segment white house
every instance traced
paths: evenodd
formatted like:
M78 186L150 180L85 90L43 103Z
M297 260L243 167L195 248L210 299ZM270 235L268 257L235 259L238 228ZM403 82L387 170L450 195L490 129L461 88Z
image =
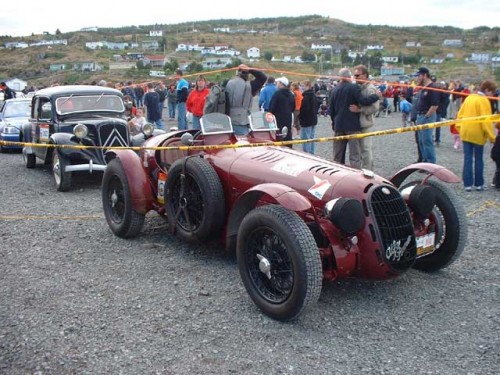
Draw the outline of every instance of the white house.
M330 50L332 49L332 45L330 44L316 44L312 43L311 45L311 49L314 50Z
M366 48L366 50L383 50L384 48L384 46L382 45L367 45Z
M12 78L10 79L5 81L6 85L10 88L17 91L22 90L27 86L27 81L22 80L18 78Z
M406 43L406 47L409 48L419 48L421 47L421 43L419 42L411 41L407 41Z
M469 62L482 63L486 63L490 61L491 59L491 54L489 53L483 53L473 52L468 60Z
M103 47L107 46L107 43L105 42L99 41L101 42L87 42L85 43L85 47L93 50L100 49L104 48Z
M27 48L29 45L27 43L23 42L6 42L5 45L6 48Z
M385 57L381 57L381 60L386 63L397 63L399 59L397 56L387 56Z
M442 64L444 62L444 58L431 58L430 61L431 64Z
M463 44L462 40L451 40L445 39L443 42L443 46L454 47L462 47L463 45Z
M247 50L247 57L250 58L260 58L260 49L256 47L252 47Z
M161 37L163 35L163 31L161 30L150 30L149 32L149 36L154 37Z

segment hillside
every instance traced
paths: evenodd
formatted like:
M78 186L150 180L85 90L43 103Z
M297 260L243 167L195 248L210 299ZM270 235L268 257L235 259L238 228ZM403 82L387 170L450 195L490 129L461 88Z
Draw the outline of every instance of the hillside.
M290 18L262 18L246 20L217 20L171 25L147 25L110 29L100 29L96 32L70 32L58 31L57 35L37 35L15 38L0 36L0 45L16 41L30 43L46 39L67 39L68 45L36 47L21 49L0 49L0 78L18 77L38 86L49 85L55 82L89 82L103 78L115 82L131 79L137 81L148 80L149 69L110 72L107 68L114 55L130 52L148 52L138 49L121 51L111 50L90 50L85 48L85 43L93 41L124 42L140 42L155 38L149 37L149 30L163 30L163 37L158 37L162 50L149 52L163 55L163 50L170 60L181 66L201 62L201 54L192 52L174 52L179 43L211 46L223 44L240 51L240 59L245 62L246 50L252 47L259 47L262 57L266 54L274 57L312 55L311 44L342 46L345 50L362 51L368 45L384 45L381 56L394 56L405 62L405 73L412 73L419 65L426 64L441 80L460 78L467 82L474 82L486 78L499 78L491 67L465 63L464 59L474 52L498 54L500 46L500 28L483 27L467 30L451 27L395 27L376 25L357 25L319 16L305 16ZM332 74L343 65L339 56L335 56L331 64L329 56L325 55L322 64L312 62L307 64L272 63L261 57L260 62L250 62L253 66L280 71L296 72L298 78L302 74L311 75ZM70 71L55 73L48 71L51 63L70 63L92 61L104 66L105 71L93 73ZM458 48L442 47L445 39L461 39L464 47ZM438 65L429 64L431 58L442 58L453 53L453 57ZM407 41L420 42L421 48L405 48ZM215 33L213 28L229 28L231 33Z

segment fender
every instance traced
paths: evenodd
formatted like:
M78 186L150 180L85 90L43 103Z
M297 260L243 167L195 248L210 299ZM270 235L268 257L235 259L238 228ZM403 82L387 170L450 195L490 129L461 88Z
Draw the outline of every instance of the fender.
M417 171L423 171L428 173L428 177L432 176L436 177L442 181L448 183L457 183L461 181L461 179L448 169L442 166L436 164L428 163L416 163L407 166L400 170L393 176L389 180L398 188L406 178L411 174Z
M133 208L137 213L145 214L153 208L153 195L149 180L144 170L140 157L133 150L113 150L107 152L105 157L107 162L117 157L121 162L126 175L132 199Z
M311 202L295 190L286 185L275 183L263 183L255 186L247 190L237 199L229 215L226 234L226 250L233 251L236 246L236 238L240 223L248 212L255 208L257 203L263 196L267 196L285 208L294 212L306 211L312 207Z

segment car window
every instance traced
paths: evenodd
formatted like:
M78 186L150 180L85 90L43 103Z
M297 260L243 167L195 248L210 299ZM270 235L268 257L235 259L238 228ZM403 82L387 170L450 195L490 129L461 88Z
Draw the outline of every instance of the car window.
M42 120L50 120L52 117L52 106L50 102L44 102L40 101L40 108L39 119Z
M15 102L10 102L6 103L5 108L5 117L29 117L30 115L30 102L28 101L17 101Z
M61 115L73 113L86 112L100 112L104 111L121 113L125 110L122 98L120 96L114 95L97 94L95 95L91 95L81 96L71 95L57 98L55 102L56 108L56 112Z

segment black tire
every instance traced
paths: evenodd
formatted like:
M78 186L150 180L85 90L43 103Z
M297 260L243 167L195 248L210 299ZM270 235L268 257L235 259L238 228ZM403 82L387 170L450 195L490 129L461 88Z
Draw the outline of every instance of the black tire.
M306 309L317 302L321 291L322 281L322 267L318 248L311 232L302 219L296 213L277 205L266 205L253 210L246 215L239 228L237 240L237 259L239 271L244 285L253 302L267 315L274 319L285 321L295 319Z
M52 170L55 183L57 191L64 192L69 190L71 186L71 181L72 173L64 171L66 167L70 164L66 158L60 154L59 150L54 150L53 154L52 163Z
M24 154L23 152L23 157L26 167L26 168L31 169L36 167L36 158L35 154Z
M201 241L208 240L220 235L225 219L225 207L223 187L217 174L211 165L201 157L187 157L175 161L169 169L165 192L165 202L167 214L172 228L179 237L187 241Z
M125 172L120 160L115 158L108 163L103 176L102 185L102 194L103 208L107 223L114 234L119 237L124 238L128 238L135 237L141 231L146 216L137 212L133 209L132 203L132 199L128 182Z
M413 266L413 268L426 272L435 272L447 267L455 261L460 255L464 249L467 241L468 225L465 211L456 194L448 187L442 183L434 180L428 180L427 185L433 187L436 197L436 203L431 213L429 218L436 227L436 233L435 244L436 250L432 253L417 259ZM412 183L408 185L413 185L416 183Z

